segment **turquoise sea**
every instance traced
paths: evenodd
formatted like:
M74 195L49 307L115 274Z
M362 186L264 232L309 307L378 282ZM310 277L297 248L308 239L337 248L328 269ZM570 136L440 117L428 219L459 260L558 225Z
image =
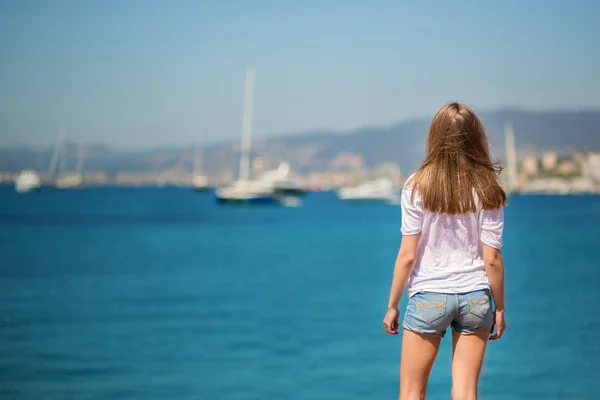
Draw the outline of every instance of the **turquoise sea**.
M307 399L395 399L397 395L400 337L385 336L381 324L400 235L400 211L399 207L345 204L330 193L309 194L300 208L227 208L216 206L210 194L198 194L182 188L99 188L70 192L46 191L37 194L17 195L11 187L0 187L0 400L175 399ZM600 399L600 226L600 196L523 196L512 199L506 211L505 254L507 277L507 331L502 340L490 344L481 380L481 399ZM450 337L446 338L432 374L427 398L448 400L450 389Z

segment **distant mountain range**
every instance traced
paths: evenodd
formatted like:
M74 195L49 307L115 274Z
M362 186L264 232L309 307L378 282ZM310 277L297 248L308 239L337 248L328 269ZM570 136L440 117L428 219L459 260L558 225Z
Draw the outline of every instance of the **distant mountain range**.
M411 171L417 167L424 154L424 142L430 119L418 119L397 124L388 127L364 128L346 132L317 131L286 135L257 140L253 144L253 155L263 155L273 165L283 160L289 161L293 168L306 172L331 169L331 161L343 152L361 155L366 165L371 166L384 162L397 162L405 173ZM572 111L550 111L540 112L512 109L483 113L481 116L489 135L493 153L497 157L503 157L504 137L504 125L509 122L514 126L516 145L519 151L537 151L555 150L562 153L600 151L600 110ZM158 171L177 167L192 171L193 148L159 148L150 150L122 151L103 145L86 145L85 170L107 171L110 176L120 171ZM9 147L0 149L0 171L15 172L25 168L31 168L41 171L48 170L52 148L39 151L26 147ZM236 140L207 146L203 151L204 167L209 173L227 170L237 170L239 144ZM72 168L75 164L76 148L71 142L68 146L67 166Z

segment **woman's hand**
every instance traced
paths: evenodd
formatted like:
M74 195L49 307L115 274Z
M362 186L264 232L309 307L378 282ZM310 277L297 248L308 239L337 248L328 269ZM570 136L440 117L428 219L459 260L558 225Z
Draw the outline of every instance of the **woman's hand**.
M399 310L396 308L388 308L387 312L383 320L384 327L386 332L393 335L398 335L399 321L398 323L399 317Z
M495 326L496 330L496 333L492 335L489 339L490 340L496 340L501 338L506 328L506 325L504 317L504 311L497 310L495 311L494 312L494 323L491 328L490 333L493 333L494 329Z

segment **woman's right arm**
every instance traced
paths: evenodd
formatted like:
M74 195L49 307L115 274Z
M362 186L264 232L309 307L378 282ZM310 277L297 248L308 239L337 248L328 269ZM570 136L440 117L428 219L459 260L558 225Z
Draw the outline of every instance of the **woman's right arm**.
M490 337L490 340L495 340L501 337L506 327L504 316L504 268L502 255L500 250L490 246L483 244L483 259L490 286L491 292L495 307L494 317L494 321L496 328L496 333Z

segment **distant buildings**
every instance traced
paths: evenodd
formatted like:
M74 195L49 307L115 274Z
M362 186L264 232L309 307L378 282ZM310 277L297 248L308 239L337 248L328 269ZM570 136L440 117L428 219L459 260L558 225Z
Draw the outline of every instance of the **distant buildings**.
M142 185L155 185L159 182L161 177L159 173L147 172L121 172L116 175L114 179L114 183L118 185L129 185L133 186Z
M96 185L104 185L110 183L110 180L106 172L102 171L86 171L83 175L83 181L89 184Z
M330 163L330 167L334 169L343 169L354 170L362 168L364 165L364 161L362 155L351 153L343 152L338 154Z
M546 171L551 171L555 169L557 164L558 158L558 156L556 152L546 152L542 154L541 163L542 161L542 168Z
M525 176L531 177L533 176L537 176L539 171L539 160L535 155L529 154L524 156L521 162L522 172Z
M577 175L579 169L575 162L569 159L565 159L567 160L561 160L557 165L555 169L557 174L563 176L567 177L571 177Z
M381 164L375 168L373 178L385 177L390 179L398 185L403 182L403 177L399 165L396 163L391 162L387 162Z
M581 172L582 177L589 179L597 183L600 183L600 153L589 153L586 160L582 163Z
M12 184L17 174L12 172L0 172L0 184Z
M348 186L356 185L360 180L356 175L350 172L317 172L311 173L307 176L307 184L309 188L317 190L326 190Z
M523 191L533 193L557 193L561 194L574 193L595 193L600 192L600 153L592 153L585 155L579 153L575 153L568 157L558 157L557 153L551 152L547 152L542 154L539 160L533 155L527 155L521 161L521 174L524 179L523 184ZM540 163L542 167L541 171L537 169Z

